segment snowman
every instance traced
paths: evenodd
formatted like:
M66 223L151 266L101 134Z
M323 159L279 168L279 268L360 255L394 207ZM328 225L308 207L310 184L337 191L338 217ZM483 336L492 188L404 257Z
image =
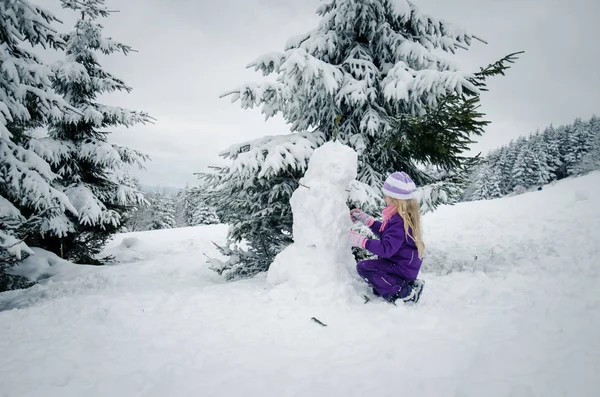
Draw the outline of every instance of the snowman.
M313 152L305 175L300 181L300 185L293 194L290 201L293 215L293 243L276 256L268 271L267 281L273 288L286 288L286 294L316 300L355 300L359 295L356 291L355 262L348 239L348 231L352 226L347 203L349 185L357 177L357 154L353 149L338 142L328 142Z

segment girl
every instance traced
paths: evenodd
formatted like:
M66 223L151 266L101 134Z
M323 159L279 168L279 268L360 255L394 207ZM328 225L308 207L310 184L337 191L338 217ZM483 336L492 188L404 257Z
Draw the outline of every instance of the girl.
M379 222L359 209L352 209L351 214L353 221L359 221L369 227L374 234L378 236L381 240L369 239L354 231L349 231L350 245L364 248L378 256L378 259L361 261L357 265L357 273L372 286L374 293L393 303L398 299L407 302L418 302L425 283L416 279L420 269L424 252L424 246L421 236L420 211L418 202L414 197L416 186L409 176L403 172L395 172L386 179L383 189L384 197L387 206L383 211L383 222Z

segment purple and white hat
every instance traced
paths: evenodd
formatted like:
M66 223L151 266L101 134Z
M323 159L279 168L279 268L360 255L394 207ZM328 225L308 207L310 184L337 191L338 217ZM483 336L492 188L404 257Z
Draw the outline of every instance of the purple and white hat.
M410 199L414 198L414 194L416 190L416 185L408 175L404 172L395 172L388 177L385 182L382 190L385 195L392 198L401 199Z

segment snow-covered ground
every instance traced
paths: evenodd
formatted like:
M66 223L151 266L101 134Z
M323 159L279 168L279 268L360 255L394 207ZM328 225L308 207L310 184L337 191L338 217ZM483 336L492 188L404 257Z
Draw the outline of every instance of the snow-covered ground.
M342 300L320 305L266 287L265 276L227 284L205 266L205 255L216 255L213 243L225 240L225 225L119 235L106 250L122 261L122 265L108 267L73 266L38 251L38 268L24 266L22 271L43 279L41 284L27 290L0 293L0 397L184 396L476 396L600 396L600 172L585 177L566 180L540 191L509 198L444 207L425 217L426 239L430 252L421 277L428 283L418 306L396 306L376 301L364 304ZM324 327L310 320L314 316L328 325Z

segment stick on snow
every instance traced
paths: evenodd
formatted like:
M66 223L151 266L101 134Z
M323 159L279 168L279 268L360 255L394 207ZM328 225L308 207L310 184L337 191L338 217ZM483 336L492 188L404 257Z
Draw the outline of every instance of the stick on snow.
M324 327L328 326L327 325L316 318L314 317L310 318L315 322Z

